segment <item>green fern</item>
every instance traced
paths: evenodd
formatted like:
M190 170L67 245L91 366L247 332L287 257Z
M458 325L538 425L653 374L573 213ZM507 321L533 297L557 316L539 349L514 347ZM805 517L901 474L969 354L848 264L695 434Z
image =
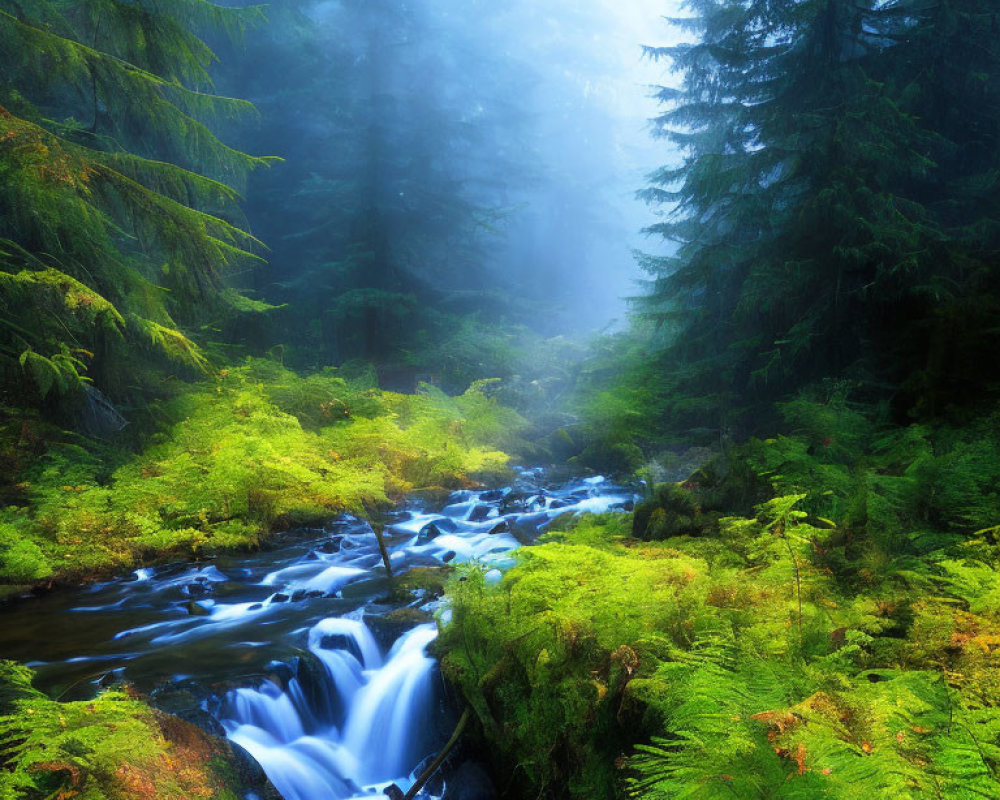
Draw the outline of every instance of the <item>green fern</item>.
M656 737L651 745L640 745L629 763L635 773L628 783L633 797L718 799L823 798L849 800L860 790L874 798L908 798L912 800L1000 796L995 774L998 715L991 712L976 736L967 723L961 723L948 688L932 673L883 671L864 674L841 693L815 692L794 705L784 705L795 684L772 667L732 648L722 652L698 654L694 664L681 662L661 666L659 674L676 703L665 715L669 737Z
M667 736L654 737L652 745L640 745L628 764L635 774L627 781L632 797L709 799L720 798L766 798L773 787L782 787L788 772L769 744L763 727L752 719L753 713L787 703L788 686L769 666L762 663L754 674L741 669L739 649L732 634L717 633L699 642L689 653L676 655L677 660L660 666L655 679L663 682L664 690L656 705L662 705Z
M112 800L144 794L154 786L157 797L166 800L187 800L192 797L217 797L223 800L235 800L227 750L209 737L177 720L168 723L124 690L107 692L89 701L61 703L52 700L31 687L32 672L10 661L1 661L0 674L0 796L14 800L79 797L88 800ZM170 730L176 732L173 742L168 738Z
M150 320L144 319L136 315L130 315L129 322L139 333L148 337L149 343L171 361L204 372L208 372L208 362L197 345L175 328L166 326Z
M34 383L43 398L54 392L58 395L67 394L89 380L83 373L86 368L82 360L66 352L55 353L50 357L46 357L27 349L20 355L19 362Z

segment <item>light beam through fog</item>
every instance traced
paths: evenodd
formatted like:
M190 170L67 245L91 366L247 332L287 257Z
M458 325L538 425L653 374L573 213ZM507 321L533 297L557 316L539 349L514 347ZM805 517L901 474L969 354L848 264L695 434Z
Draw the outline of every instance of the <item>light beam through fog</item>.
M534 73L531 91L516 98L529 122L526 136L530 153L544 166L537 180L514 187L525 207L510 220L502 260L504 270L533 282L559 305L550 308L549 332L593 330L623 315L623 298L636 292L633 283L637 275L630 249L651 247L639 232L651 219L649 210L633 197L651 166L659 162L663 145L650 138L648 121L657 109L647 88L664 80L664 66L641 58L641 44L664 44L673 32L661 17L670 8L652 0L617 3L605 1L592 3L514 3L481 31L460 29L459 35L480 38L492 49L501 49L509 62ZM437 0L438 9L455 8L455 0Z
M1000 798L1000 514L1000 180L1000 16L996 0L300 0L0 0L0 798L245 798L299 800L661 800L665 798Z

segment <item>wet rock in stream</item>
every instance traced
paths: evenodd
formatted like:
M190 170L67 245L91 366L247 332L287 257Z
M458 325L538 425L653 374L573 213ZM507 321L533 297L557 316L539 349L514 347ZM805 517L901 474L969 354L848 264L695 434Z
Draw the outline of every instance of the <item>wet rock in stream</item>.
M418 608L407 607L393 610L383 614L366 613L363 618L364 623L368 626L379 645L386 650L406 632L418 625L433 622L433 615Z
M225 730L214 714L220 704L214 693L194 681L179 681L155 688L150 694L149 701L151 706L166 713L172 714L214 736L225 737Z
M465 761L453 772L448 775L444 794L441 800L497 800L499 795L488 772L478 763L474 761Z
M211 615L211 611L205 606L193 600L187 602L184 606L185 610L192 616L200 616L205 617Z
M214 693L194 681L182 681L165 685L152 691L148 700L165 740L169 743L174 764L183 763L188 757L207 761L209 757L218 765L228 784L227 788L238 797L256 796L262 800L282 800L260 764L240 745L227 739L225 730L216 717L219 701Z

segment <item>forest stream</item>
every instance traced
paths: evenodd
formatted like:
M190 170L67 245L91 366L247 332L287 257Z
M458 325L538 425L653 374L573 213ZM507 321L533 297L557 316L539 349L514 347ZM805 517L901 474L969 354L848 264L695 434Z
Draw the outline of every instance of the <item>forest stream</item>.
M393 782L405 790L419 776L421 759L433 754L446 738L450 712L434 660L426 650L438 634L433 614L446 624L450 615L445 600L422 589L400 589L414 569L473 562L482 565L487 583L499 583L503 571L514 563L510 551L534 541L558 516L630 509L637 498L631 490L598 476L551 484L541 470L518 470L515 483L499 490L454 492L438 511L415 499L388 515L383 536L394 577L388 577L371 524L348 514L320 527L283 533L273 548L250 555L224 555L209 561L137 569L132 575L78 589L58 591L21 603L0 628L0 649L37 670L39 686L65 699L89 698L111 683L125 681L161 701L179 687L199 698L201 726L225 735L251 753L286 800L334 800L374 794Z
M266 0L0 0L0 800L1000 800L1000 0Z

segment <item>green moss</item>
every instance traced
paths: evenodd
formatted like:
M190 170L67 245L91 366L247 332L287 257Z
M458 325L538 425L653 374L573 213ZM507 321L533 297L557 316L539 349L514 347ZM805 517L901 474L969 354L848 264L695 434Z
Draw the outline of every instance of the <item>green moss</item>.
M416 567L408 570L402 575L397 578L397 585L404 589L411 589L422 590L428 594L439 595L444 593L446 584L449 578L454 573L454 568L448 565L430 567Z
M0 522L0 574L7 576L7 580L14 584L29 584L35 581L50 576L52 569L45 555L37 544L25 535L22 527L13 522Z
M255 361L223 372L214 380L195 386L170 403L165 413L176 421L139 454L118 456L118 467L109 469L107 459L84 445L56 445L24 472L21 487L29 507L8 513L0 530L0 581L17 585L51 575L57 577L134 564L137 560L166 552L191 553L237 547L253 547L272 529L327 518L344 511L359 513L415 490L454 489L506 471L507 455L495 448L494 442L512 443L520 419L485 396L481 385L454 399L435 392L404 395L352 387L332 371L302 378L272 363Z
M632 677L649 673L654 653L665 654L666 639L687 640L692 634L687 622L700 603L707 566L704 560L657 547L606 543L608 530L621 537L626 533L621 518L584 522L519 555L519 563L498 588L487 587L480 570L468 570L448 589L453 603L453 621L443 631L440 644L445 674L459 685L476 713L498 772L524 788L517 795L611 797L616 780L615 759L642 728L626 688Z
M759 507L757 517L725 517L693 536L676 534L666 543L631 539L628 517L587 518L518 554L519 563L498 586L489 586L478 569L469 568L451 583L452 618L439 639L445 673L460 689L478 719L476 736L514 797L649 798L854 798L860 786L874 797L937 798L995 796L1000 758L1000 619L997 609L1000 575L993 565L960 557L929 559L919 572L870 584L865 591L844 590L824 563L824 551L843 533L826 523L811 524L803 494L775 498ZM692 499L671 489L667 499L682 505ZM917 591L940 599L914 601Z
M637 506L633 518L633 535L643 540L662 540L681 535L699 535L712 527L719 517L703 514L699 499L694 493L680 485L668 483L657 486L652 496Z

